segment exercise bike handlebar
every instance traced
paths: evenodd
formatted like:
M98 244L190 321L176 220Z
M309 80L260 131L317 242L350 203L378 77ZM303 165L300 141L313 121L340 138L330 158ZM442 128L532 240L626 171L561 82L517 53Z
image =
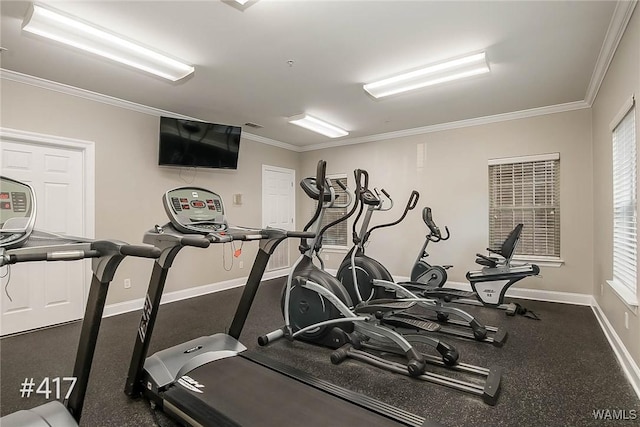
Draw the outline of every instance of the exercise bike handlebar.
M449 231L447 226L445 226L446 237L443 237L439 228L433 220L432 216L432 212L430 207L424 207L422 214L423 220L428 227L430 231L429 235L426 235L428 239L433 242L437 242L449 239L450 235Z

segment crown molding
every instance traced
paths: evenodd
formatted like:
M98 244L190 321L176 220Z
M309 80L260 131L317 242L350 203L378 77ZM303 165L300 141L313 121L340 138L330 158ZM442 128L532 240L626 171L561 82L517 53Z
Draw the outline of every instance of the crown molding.
M66 94L101 103L153 116L167 116L189 120L196 120L201 121L201 119L195 118L156 108L128 101L118 98L76 87L9 70L0 68L0 79L12 81ZM300 151L299 147L290 144L256 135L243 131L242 137L249 140L293 151Z
M336 147L405 137L476 126L500 122L520 119L583 109L591 107L584 100L574 102L543 107L475 118L452 122L427 126L373 135L305 146L302 146L300 151L304 152Z
M256 142L296 152L304 152L336 147L386 140L487 124L520 119L589 108L592 104L584 101L573 102L476 118L390 132L303 146L299 146L242 131L243 138ZM43 88L126 109L154 116L170 116L190 120L201 120L195 118L139 104L102 94L5 69L0 69L0 78Z
M585 98L585 102L590 106L593 104L617 49L619 43L622 38L634 10L637 4L637 0L629 1L618 1L608 28L607 33L597 60Z
M74 96L93 101L153 116L170 116L183 119L194 120L199 120L194 118L155 108L139 104L114 97L80 88L13 71L5 69L0 69L0 78L6 80L17 82Z
M302 152L302 147L294 145L280 141L268 138L253 134L247 133L243 131L242 136L246 139L265 144L288 150L296 152Z

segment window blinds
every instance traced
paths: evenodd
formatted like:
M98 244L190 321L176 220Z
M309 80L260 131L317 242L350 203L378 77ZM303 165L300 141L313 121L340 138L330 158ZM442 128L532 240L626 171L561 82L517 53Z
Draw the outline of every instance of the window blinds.
M337 225L330 228L326 231L323 237L323 246L339 246L346 247L348 243L348 232L347 221L343 221ZM347 194L337 183L338 180L342 182L346 187L347 183L347 177L335 177L333 178L328 178L335 191L338 203L344 203L347 199ZM325 212L322 222L323 227L327 224L345 215L347 211L347 208L328 208Z
M537 256L560 257L560 211L559 188L559 154L534 156L527 162L527 157L502 161L489 161L489 245L493 248L498 248L517 224L522 223L524 226L516 254Z
M637 215L636 192L636 146L635 123L635 107L630 110L613 130L613 271L613 280L635 292L636 288L637 252Z

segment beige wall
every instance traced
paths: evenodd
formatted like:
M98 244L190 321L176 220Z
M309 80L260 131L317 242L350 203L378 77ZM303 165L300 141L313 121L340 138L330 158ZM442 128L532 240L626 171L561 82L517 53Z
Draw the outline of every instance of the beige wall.
M134 243L141 243L144 232L157 224L167 223L167 218L162 207L161 196L166 190L190 183L217 191L226 202L227 216L233 224L259 227L261 223L261 185L262 163L297 170L299 159L298 153L243 139L241 143L238 170L200 171L194 176L193 171L157 167L157 155L159 118L106 104L20 83L2 80L1 115L0 125L4 127L95 142L95 156L96 238L112 238ZM166 292L247 276L257 249L257 243L247 243L243 248L244 269L240 270L236 261L232 270L228 272L223 269L222 248L219 244L207 250L187 248L182 251L169 274ZM108 304L144 297L152 265L148 260L128 259L120 266L109 293ZM237 206L232 205L232 194L243 194L243 205ZM123 287L123 278L131 278L132 286L129 290ZM227 263L231 260L231 248L225 244ZM120 210L123 206L133 207L124 217Z
M628 309L606 283L612 276L612 243L613 239L612 194L612 143L609 125L623 105L634 93L636 97L636 137L640 136L640 118L638 104L640 93L640 12L636 8L609 68L592 108L593 124L594 192L593 205L594 219L594 260L593 264L594 280L592 291L599 305L632 356L636 363L640 365L640 318ZM624 327L624 312L629 313L629 330Z
M431 205L437 224L449 226L452 236L449 241L430 246L431 262L438 264L454 264L449 280L465 283L465 272L476 268L473 255L488 246L488 203L487 160L493 158L560 152L561 163L561 256L565 263L560 268L542 267L542 279L525 279L518 286L544 290L593 294L636 361L640 364L640 319L631 313L629 330L622 325L625 307L605 284L602 296L599 286L611 277L612 230L611 203L611 148L609 122L632 93L640 95L640 16L636 10L591 110L587 109L349 146L297 153L242 139L239 169L235 171L199 171L195 177L188 171L157 167L158 117L20 83L2 80L0 125L4 127L92 141L96 147L96 238L113 238L139 243L146 228L167 221L159 199L166 189L190 182L218 191L227 201L228 216L234 224L257 225L261 224L261 164L295 169L297 179L314 174L317 159L328 160L328 174L347 173L352 184L352 170L358 167L367 169L371 175L371 185L386 188L397 202L394 211L374 216L373 224L397 218L413 187L422 194L417 208L400 226L375 233L368 249L369 255L382 261L394 275L407 276L426 232L419 213L422 206ZM169 276L167 292L247 276L256 248L254 242L244 246L244 270L239 270L237 261L231 272L223 271L220 246L207 250L185 249ZM141 298L146 289L151 263L145 260L126 260L116 276L108 301L112 303ZM298 187L296 208L298 229L308 220L311 203ZM117 210L120 204L137 206L129 219L124 220ZM328 268L336 268L343 254L329 253ZM243 206L232 206L231 200L234 193L243 193ZM123 290L122 279L132 278L132 289ZM425 155L421 167L417 154L421 148Z
M452 233L449 241L429 245L430 259L434 264L454 264L449 274L451 281L466 282L465 273L478 267L474 262L476 252L483 252L488 244L488 159L556 152L560 152L561 188L561 256L565 263L561 268L542 268L542 279L526 278L518 286L546 290L590 294L592 290L592 237L593 219L590 207L592 203L591 115L588 109L497 123L357 145L346 146L303 153L301 171L302 175L313 174L317 160L321 158L328 162L328 173L351 173L356 167L367 169L370 174L370 186L384 187L397 203L392 211L374 216L372 225L399 217L412 188L421 192L418 207L397 227L375 231L366 253L382 262L394 275L407 277L427 231L420 214L422 207L431 205L435 221L443 228L446 224ZM342 255L329 253L328 267L336 268ZM417 157L418 145L423 145L426 155L422 168Z

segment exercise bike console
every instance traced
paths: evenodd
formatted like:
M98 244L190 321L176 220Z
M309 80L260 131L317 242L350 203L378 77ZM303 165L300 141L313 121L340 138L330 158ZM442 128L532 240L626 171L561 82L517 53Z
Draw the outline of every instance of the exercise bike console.
M179 231L186 234L197 234L222 232L228 229L228 224L224 214L224 207L222 199L219 195L203 188L193 187L183 187L167 191L163 197L163 204L166 212L173 226Z

